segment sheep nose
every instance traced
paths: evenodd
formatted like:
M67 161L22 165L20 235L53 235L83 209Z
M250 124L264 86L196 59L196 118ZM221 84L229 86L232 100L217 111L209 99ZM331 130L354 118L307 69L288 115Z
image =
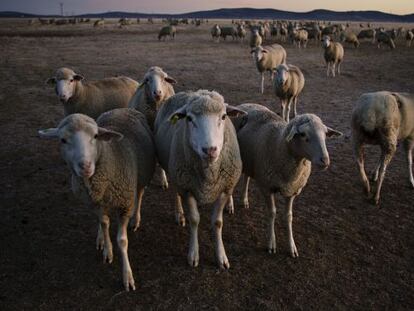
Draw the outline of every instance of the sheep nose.
M66 95L60 95L59 97L61 101L66 101L66 97L67 99Z
M202 148L202 151L207 155L210 157L216 157L216 155L217 147L210 147L206 148Z
M78 164L81 169L86 170L90 169L91 167L91 162L89 161L80 161Z
M321 164L322 164L327 167L329 166L330 162L329 157L321 157L320 160Z

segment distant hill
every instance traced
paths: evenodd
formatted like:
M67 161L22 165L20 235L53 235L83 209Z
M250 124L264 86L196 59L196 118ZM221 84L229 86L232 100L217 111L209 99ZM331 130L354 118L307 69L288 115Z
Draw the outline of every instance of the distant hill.
M78 15L77 17L102 18L119 18L123 17L132 18L146 18L150 17L159 18L196 18L219 19L274 19L297 20L322 20L345 21L361 21L394 22L409 22L414 23L414 14L402 15L391 14L378 11L350 11L340 12L320 9L307 12L294 12L271 9L237 8L229 8L206 11L202 11L178 14L153 14L122 12L111 12L92 14L86 14ZM12 17L16 18L23 17L45 17L47 16L22 13L18 12L0 12L0 17ZM46 17L57 17L55 14Z

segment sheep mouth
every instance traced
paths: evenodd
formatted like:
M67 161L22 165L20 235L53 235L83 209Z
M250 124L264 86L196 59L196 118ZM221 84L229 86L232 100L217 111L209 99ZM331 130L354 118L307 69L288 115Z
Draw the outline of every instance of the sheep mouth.
M317 171L325 171L329 168L329 164L325 164L317 163L313 165L315 166Z

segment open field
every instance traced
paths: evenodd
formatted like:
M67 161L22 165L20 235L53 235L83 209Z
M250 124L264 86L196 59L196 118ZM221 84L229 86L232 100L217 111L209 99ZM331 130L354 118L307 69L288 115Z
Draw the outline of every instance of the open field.
M178 81L176 90L216 89L231 104L251 102L261 103L279 112L280 108L267 77L265 95L259 94L259 77L246 44L230 40L216 44L210 37L211 22L200 27L179 26L175 41L158 42L156 37L161 24L134 25L119 30L114 24L93 30L92 25L28 26L26 21L0 20L0 131L1 135L0 154L0 310L116 309L122 310L177 309L181 310L218 309L320 309L414 309L414 192L409 187L404 151L399 148L387 171L379 209L364 198L349 140L351 110L354 103L362 92L385 90L414 92L414 47L406 48L404 40L398 41L396 50L380 49L365 41L357 51L346 44L342 75L334 79L326 79L321 47L312 41L306 49L299 50L287 44L288 62L301 67L306 79L305 89L299 100L298 111L317 113L327 125L347 134L340 139L327 141L332 163L327 172L313 172L303 193L295 200L293 228L300 258L289 258L283 208L278 209L277 223L278 253L270 255L266 251L266 212L264 199L253 181L250 193L250 209L240 209L240 186L235 191L236 214L224 216L223 239L232 268L224 272L217 270L210 222L211 210L209 206L200 208L200 266L194 269L186 264L189 228L178 227L174 221L174 194L151 186L144 196L141 228L135 233L129 231L129 255L137 286L136 292L127 293L122 290L120 256L114 244L114 261L112 265L102 264L102 254L95 249L97 220L95 214L74 198L70 188L69 171L60 156L58 143L39 139L37 129L56 126L63 116L63 107L59 105L53 89L44 84L59 66L71 67L90 80L122 74L139 80L150 66L158 65ZM368 148L368 169L372 168L378 156L377 148ZM116 218L112 222L112 238L115 238ZM414 25L403 25L411 29Z

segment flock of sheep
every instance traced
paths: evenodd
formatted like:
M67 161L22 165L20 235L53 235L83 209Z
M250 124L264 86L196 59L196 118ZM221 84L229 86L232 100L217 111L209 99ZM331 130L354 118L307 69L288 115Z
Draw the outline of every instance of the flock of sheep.
M325 138L340 137L341 133L325 125L319 117L312 113L297 114L296 103L305 83L304 75L298 67L286 63L287 52L280 44L264 45L260 43L252 46L253 59L261 77L260 93L263 93L263 73L268 70L272 78L274 93L281 103L282 117L261 105L251 103L234 106L225 103L223 96L214 91L203 90L175 93L173 85L177 82L159 67L150 67L140 82L124 76L109 78L97 81L83 82L84 77L68 68L59 68L47 83L54 85L59 101L63 104L65 117L56 128L39 130L40 137L59 139L62 155L72 174L72 191L96 211L99 219L96 243L97 249L102 250L104 262L113 262L113 251L109 232L110 216L114 211L119 217L117 242L122 258L122 279L125 290L135 289L135 282L129 260L127 229L130 219L134 230L139 228L141 220L141 204L144 191L154 177L164 189L170 187L176 192L175 213L177 223L185 227L184 205L191 232L187 263L195 267L199 261L198 226L200 220L198 205L213 204L212 226L215 234L216 256L219 267L226 269L230 267L222 239L223 211L226 207L229 213L234 213L233 191L243 172L242 202L245 208L249 207L248 193L249 179L253 178L262 192L269 210L268 225L268 252L276 252L275 223L275 194L279 193L286 198L286 213L290 253L293 258L298 256L292 229L292 208L294 200L306 185L313 166L321 170L328 168L330 161ZM364 144L375 144L381 146L381 157L371 179L377 182L373 200L377 205L386 168L396 150L397 142L403 141L407 152L410 183L414 187L412 171L412 151L414 144L414 94L385 92L363 94L358 101L352 114L351 126L355 155L366 193L371 197L371 188L365 172L363 148ZM344 52L342 45L325 33L322 37L328 71L335 75L335 67L339 75ZM232 30L215 25L211 32L215 39ZM252 41L263 39L259 27L252 27ZM290 107L293 102L293 118L290 120ZM295 34L305 33L299 28L295 28ZM303 41L300 34L297 42Z

